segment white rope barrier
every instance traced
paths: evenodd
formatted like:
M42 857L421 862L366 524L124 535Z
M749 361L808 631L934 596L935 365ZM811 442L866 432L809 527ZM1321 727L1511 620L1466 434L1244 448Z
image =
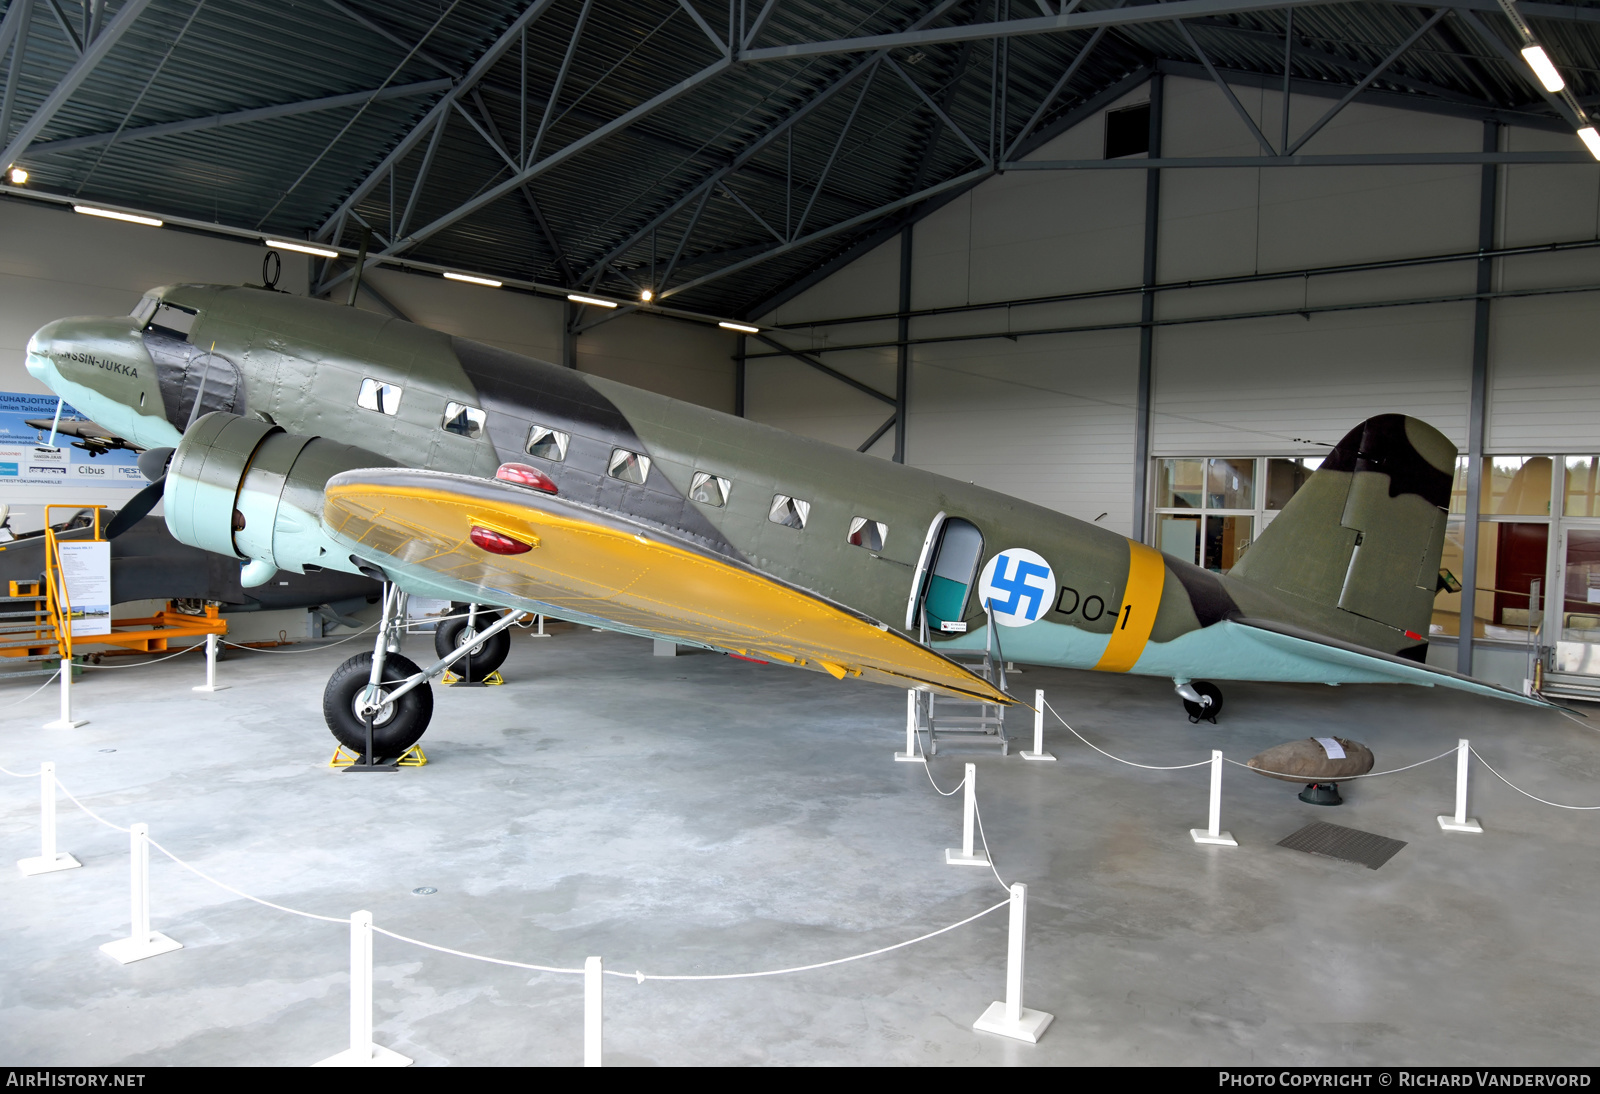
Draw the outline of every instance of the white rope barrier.
M1370 772L1365 774L1340 776L1336 779L1326 779L1321 781L1334 782L1344 782L1359 778L1367 778L1393 774L1410 770L1447 757L1456 753L1457 749L1453 747L1444 753L1406 766L1378 772ZM1312 782L1317 780L1305 775L1269 771L1230 759L1224 762L1264 775L1281 777L1301 781Z
M1475 748L1470 748L1471 752L1483 766L1508 786L1527 797L1538 802L1557 808L1578 811L1591 811L1600 810L1600 805L1590 806L1577 806L1558 803L1538 797L1518 787L1485 761Z
M38 695L42 691L53 683L60 674L59 666L40 686L26 696L11 703L0 709L9 709L19 705Z
M1138 763L1118 757L1095 745L1072 727L1046 701L1044 705L1068 731L1089 747L1117 762L1147 770L1183 770L1211 765L1212 760L1208 759L1189 764L1175 765L1151 765Z

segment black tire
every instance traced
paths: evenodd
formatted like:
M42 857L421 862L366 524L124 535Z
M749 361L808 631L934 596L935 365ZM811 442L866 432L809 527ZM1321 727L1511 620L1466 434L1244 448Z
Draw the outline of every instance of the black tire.
M335 670L325 688L323 706L325 721L335 737L347 749L363 757L366 747L365 722L356 715L354 705L369 681L372 668L372 654L364 653L348 659ZM397 704L384 708L374 720L373 741L377 758L396 758L418 741L429 725L433 709L432 689L425 684L401 697ZM414 662L399 654L388 654L385 660L383 681L394 685L421 671Z
M1202 696L1210 698L1210 704L1204 706L1184 698L1183 705L1191 723L1197 723L1203 720L1215 724L1223 705L1222 693L1216 685L1208 681L1193 681L1190 686Z
M470 656L454 663L449 669L469 682L482 682L504 663L510 652L510 631L502 631L483 642ZM468 618L450 618L438 624L435 633L435 648L437 656L442 658L453 652L467 640ZM501 613L490 609L479 609L476 630L481 633L501 618ZM460 615L466 611L464 606L455 605L452 615Z

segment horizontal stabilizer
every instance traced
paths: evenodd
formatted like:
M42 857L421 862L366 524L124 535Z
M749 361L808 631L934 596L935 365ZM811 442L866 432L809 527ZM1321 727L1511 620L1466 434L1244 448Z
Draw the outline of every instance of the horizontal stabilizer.
M853 676L899 687L926 687L965 698L1008 704L1015 701L973 671L856 611L774 577L658 525L529 488L469 476L396 468L368 468L336 474L326 485L323 521L327 531L351 550L403 579L406 575L459 588L462 597L509 605L548 605L551 612L603 620L630 631L822 671L839 678Z
M1534 706L1549 707L1555 704L1460 674L1323 636L1288 624L1255 618L1236 618L1231 622L1257 630L1263 639L1293 655L1389 678L1395 682L1424 686L1440 686Z

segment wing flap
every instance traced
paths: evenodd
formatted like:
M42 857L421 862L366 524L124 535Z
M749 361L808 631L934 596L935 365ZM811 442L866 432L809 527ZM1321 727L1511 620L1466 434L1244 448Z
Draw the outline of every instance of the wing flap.
M327 483L323 521L329 532L355 552L382 565L417 571L518 600L609 621L627 629L823 671L838 678L853 676L902 687L925 685L957 696L1007 704L1015 701L970 670L863 615L659 528L573 501L490 480L421 470L381 468L341 473ZM536 546L514 556L490 553L470 541L475 524Z

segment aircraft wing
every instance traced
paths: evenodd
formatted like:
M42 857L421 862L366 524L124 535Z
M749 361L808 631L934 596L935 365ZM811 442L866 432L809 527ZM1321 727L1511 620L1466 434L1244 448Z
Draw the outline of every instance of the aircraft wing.
M1235 624L1253 628L1261 640L1295 657L1321 661L1391 679L1395 682L1424 686L1441 686L1542 707L1553 706L1549 702L1460 674L1324 636L1312 631L1272 620L1244 617L1231 620Z
M740 654L903 687L924 685L955 696L1009 704L1015 701L970 670L866 616L670 532L603 509L526 488L476 477L402 468L372 468L336 474L326 485L323 521L329 532L359 555L402 577L406 574L500 592L508 602L537 602L561 613L602 618L628 629ZM520 554L492 554L470 541L474 525L534 546Z

